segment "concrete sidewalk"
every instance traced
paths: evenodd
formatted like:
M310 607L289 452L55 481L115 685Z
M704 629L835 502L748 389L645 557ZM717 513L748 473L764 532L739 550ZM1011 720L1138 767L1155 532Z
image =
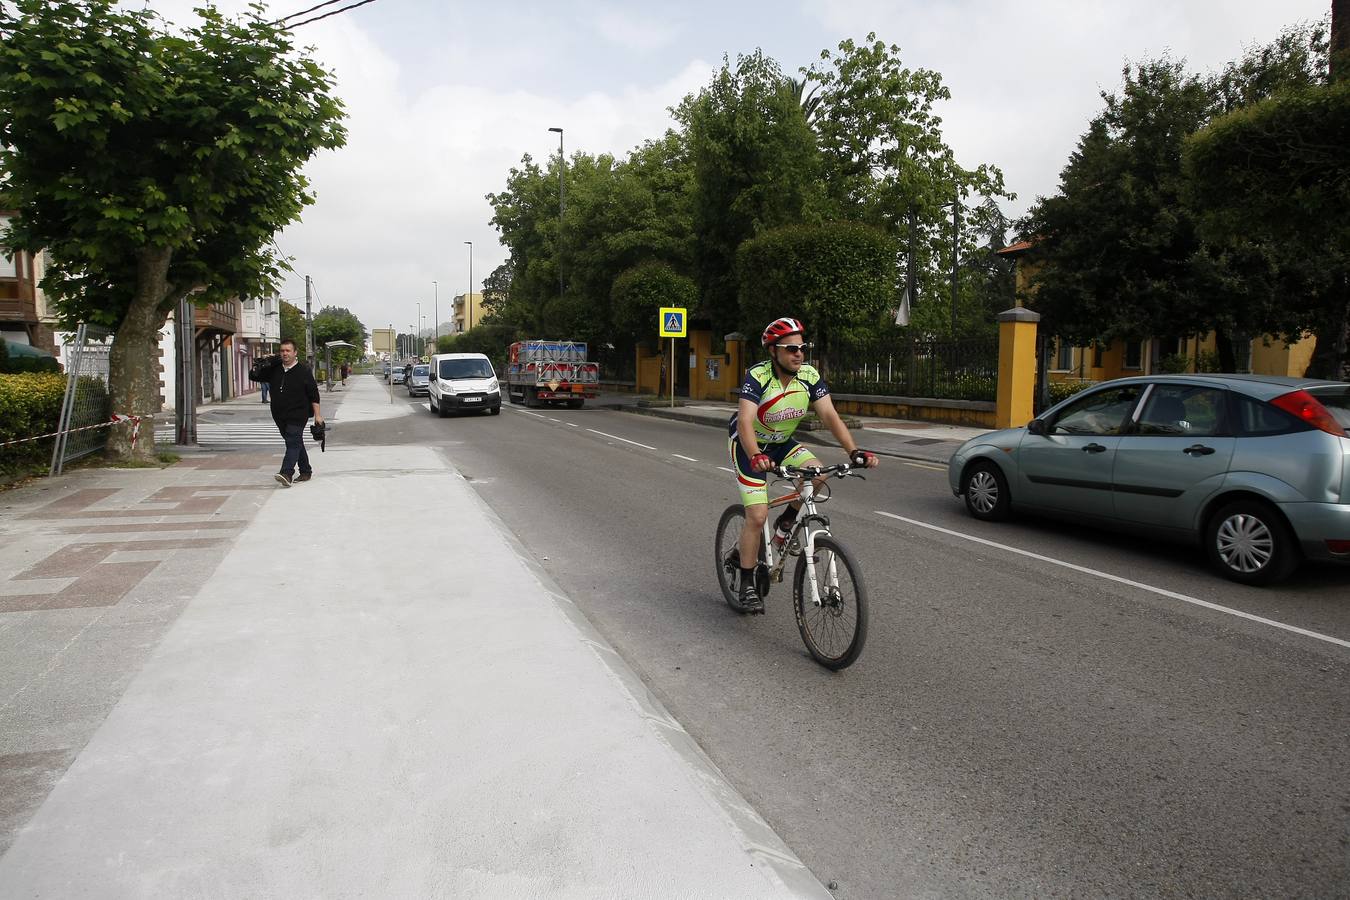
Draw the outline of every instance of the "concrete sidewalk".
M967 439L989 432L985 429L878 417L846 415L847 419L860 422L861 427L853 430L859 446L886 456L945 464L960 445ZM712 426L725 430L735 407L734 403L702 400L696 401L681 400L678 406L652 405L638 405L638 398L632 395L605 393L594 404L630 412ZM800 429L793 435L802 442L837 447L838 443L827 430L808 431Z
M169 469L84 470L0 494L0 897L829 897L826 890L718 772L697 745L527 555L440 452L421 446L365 448L336 443L315 460L315 480L286 490L270 482L281 452L195 454ZM350 379L337 420L346 423L391 412L375 378Z

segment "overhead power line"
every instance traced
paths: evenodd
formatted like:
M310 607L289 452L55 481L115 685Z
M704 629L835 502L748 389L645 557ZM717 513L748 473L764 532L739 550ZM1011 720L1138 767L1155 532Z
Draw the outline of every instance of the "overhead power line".
M311 7L283 17L272 23L274 25L279 25L289 20L298 18L307 14L323 8L344 1L342 0L323 0L325 1Z
M367 4L375 2L375 0L359 0L359 1L326 13L296 22L287 21L295 16L288 17L282 21L287 29L292 29L331 17ZM329 2L320 5L314 9L329 5L333 2L339 2L339 0L329 0ZM294 15L296 16L302 15L313 10L308 10Z

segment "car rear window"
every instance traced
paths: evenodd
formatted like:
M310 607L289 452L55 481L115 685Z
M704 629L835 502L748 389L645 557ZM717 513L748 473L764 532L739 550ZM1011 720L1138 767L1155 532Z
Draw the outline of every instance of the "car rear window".
M1311 427L1293 416L1274 406L1240 394L1233 393L1235 426L1234 431L1238 434L1248 436L1266 436L1290 433L1307 430Z
M1339 425L1350 431L1350 385L1344 386L1311 388L1306 391L1320 402L1330 413Z
M419 365L413 368L413 375L424 376L429 375L430 368L429 365Z

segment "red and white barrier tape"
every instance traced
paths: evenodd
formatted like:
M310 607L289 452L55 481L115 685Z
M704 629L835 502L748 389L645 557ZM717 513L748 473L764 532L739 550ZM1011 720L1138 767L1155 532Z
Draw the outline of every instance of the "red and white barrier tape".
M70 434L82 431L109 427L119 424L131 423L132 429L132 448L134 449L137 442L140 424L144 417L113 414L109 421L101 423L69 429L64 432L57 432L36 436L1 442L0 447L9 446L58 436L63 433Z

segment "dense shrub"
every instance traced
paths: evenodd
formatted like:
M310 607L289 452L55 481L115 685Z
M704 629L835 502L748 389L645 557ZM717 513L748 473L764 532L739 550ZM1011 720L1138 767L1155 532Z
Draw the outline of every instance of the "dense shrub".
M67 379L60 374L37 373L19 374L0 374L0 443L50 433L57 429ZM0 448L0 473L12 473L29 468L49 458L52 451L52 438L37 441L29 441Z
M1095 386L1099 382L1088 380L1074 380L1051 381L1048 385L1051 405L1056 404L1063 400L1091 387Z

